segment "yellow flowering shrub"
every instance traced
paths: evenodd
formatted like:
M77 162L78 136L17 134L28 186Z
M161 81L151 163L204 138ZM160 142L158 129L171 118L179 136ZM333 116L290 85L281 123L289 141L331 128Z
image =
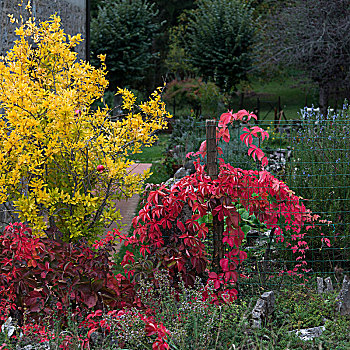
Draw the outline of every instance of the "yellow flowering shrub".
M0 204L11 202L21 221L31 226L37 235L42 235L47 228L56 226L65 235L65 239L75 240L82 236L93 239L99 228L120 219L120 214L114 209L115 201L130 197L141 189L142 184L148 174L137 175L131 173L132 163L129 159L130 154L140 152L143 145L151 145L155 140L154 132L165 127L168 114L160 97L159 89L151 95L150 100L137 106L135 97L127 90L119 89L118 93L123 95L123 109L126 114L115 123L110 120L108 107L91 110L91 104L102 97L107 86L104 57L100 56L102 68L96 69L86 62L78 60L73 48L82 41L80 34L72 37L63 32L58 15L53 17L38 25L30 20L15 30L18 37L13 47L0 62Z

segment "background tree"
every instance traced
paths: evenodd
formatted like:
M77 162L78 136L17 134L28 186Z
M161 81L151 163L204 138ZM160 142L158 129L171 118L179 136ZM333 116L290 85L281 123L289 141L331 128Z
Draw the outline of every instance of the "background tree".
M186 48L190 63L195 67L200 75L207 79L211 79L223 90L228 91L241 81L247 79L247 73L251 68L253 60L253 53L252 46L254 42L255 27L253 20L253 9L246 3L239 0L199 0L197 4L198 8L192 12L192 16L189 21L186 40Z
M183 80L186 78L195 76L194 69L189 60L189 55L186 50L186 34L188 30L189 18L191 11L185 11L178 17L178 24L170 28L169 33L169 48L165 62L165 65L167 69L167 73L170 79Z
M170 52L174 52L174 46L170 46L173 41L173 29L179 25L181 15L185 12L195 8L195 0L184 0L180 1L176 0L149 0L154 3L159 11L158 19L162 24L162 32L156 41L156 46L160 53L160 59L158 68L156 71L155 81L158 86L159 82L163 81L164 77L168 77L169 71L169 67L166 61ZM178 56L182 57L182 53L183 47L176 47L176 61L178 61Z
M158 12L154 5L144 0L106 0L98 8L97 17L93 18L91 22L91 40L92 62L98 64L97 56L100 54L106 54L106 65L109 72L107 76L109 80L112 90L119 86L141 89L145 86L147 78L151 73L155 66L155 60L159 52L155 50L155 41L159 33L161 25L157 18Z
M177 25L179 16L184 12L182 11L189 10L195 8L195 0L184 0L180 1L176 0L150 0L150 2L156 4L157 8L159 11L159 19L166 22L165 24L167 28Z
M350 70L350 4L348 0L288 0L278 6L278 1L276 8L267 18L264 34L264 44L262 48L262 59L263 65L269 64L270 66L283 65L291 66L303 71L309 78L319 86L319 105L323 114L327 113L330 91L347 87Z
M98 7L102 4L103 0L90 0L90 4L91 18L96 17L98 12Z

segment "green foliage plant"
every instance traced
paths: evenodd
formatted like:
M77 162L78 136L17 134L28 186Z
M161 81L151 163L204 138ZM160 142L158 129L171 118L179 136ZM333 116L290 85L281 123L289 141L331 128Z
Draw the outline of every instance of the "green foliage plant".
M168 84L164 96L164 100L170 105L174 104L180 108L189 107L196 117L207 118L213 117L221 112L224 106L223 101L223 96L221 95L219 87L214 82L204 82L202 78L187 78L183 80L179 80L175 79Z
M108 77L111 84L111 88L115 91L117 86L140 89L144 88L148 72L155 67L155 60L158 54L154 50L154 41L159 34L160 24L157 19L158 11L155 5L146 0L120 0L114 1L110 0L106 0L99 6L97 16L91 20L91 40L92 60L93 64L98 65L98 55L103 54L107 54L106 65L109 72Z
M183 158L181 161L185 160L185 157L187 153L198 149L203 139L204 135L204 130L203 123L200 123L197 118L193 115L187 116L174 118L172 121L172 128L173 130L169 140L169 149L173 149L177 146L181 146Z
M247 79L247 73L252 66L253 58L252 47L254 42L255 30L253 15L253 10L250 5L239 0L198 0L198 8L194 10L188 24L186 38L186 51L188 55L190 64L197 70L199 75L211 80L224 91L229 92L233 88L242 80Z

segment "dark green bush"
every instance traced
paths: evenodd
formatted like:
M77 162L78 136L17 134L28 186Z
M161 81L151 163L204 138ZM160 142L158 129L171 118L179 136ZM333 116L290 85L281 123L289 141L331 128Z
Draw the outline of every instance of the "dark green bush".
M186 42L186 50L189 57L189 61L195 69L196 67L199 74L207 79L212 79L221 90L229 92L231 88L233 88L242 80L246 80L248 70L252 67L253 55L252 50L256 28L253 17L253 9L249 6L248 2L237 0L199 0L197 9L193 11L193 15L188 24Z
M155 59L158 54L153 47L154 41L159 34L160 28L160 24L157 20L158 12L154 5L144 0L107 0L98 8L97 17L92 19L91 24L91 38L92 64L98 64L97 55L102 54L106 54L106 64L109 72L108 76L112 90L116 90L116 86L125 87L143 90L147 78L147 74L155 67Z

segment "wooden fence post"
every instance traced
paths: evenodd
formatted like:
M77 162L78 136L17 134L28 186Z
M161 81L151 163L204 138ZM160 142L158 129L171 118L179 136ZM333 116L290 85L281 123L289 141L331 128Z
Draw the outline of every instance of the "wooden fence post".
M257 101L256 113L257 119L256 123L259 124L260 118L260 99L258 96Z
M175 117L176 111L176 98L174 95L173 104L173 117Z
M217 154L216 133L216 121L214 120L207 120L206 123L206 132L207 154L207 163L208 175L213 179L217 179L218 175L217 158Z
M213 180L218 178L217 154L216 133L216 120L206 120L206 132L207 154L207 166L208 174ZM218 271L220 266L220 261L224 256L224 248L222 240L223 240L224 222L220 222L218 219L218 214L213 217L213 254L212 258L213 268L214 271ZM216 204L219 205L219 203Z

